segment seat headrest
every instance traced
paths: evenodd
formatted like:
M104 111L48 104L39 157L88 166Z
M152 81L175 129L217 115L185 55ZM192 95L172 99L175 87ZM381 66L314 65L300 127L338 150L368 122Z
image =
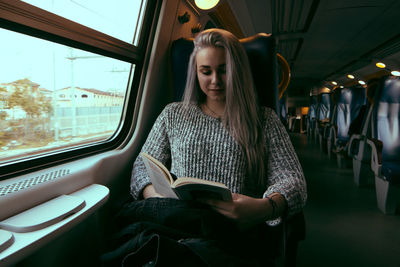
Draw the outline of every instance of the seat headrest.
M382 89L381 93L379 97L379 102L394 103L400 103L400 77L399 77L390 76L385 78L382 85Z
M350 104L352 100L353 95L351 89L349 88L344 88L340 89L337 101L339 105L340 104Z
M258 95L260 104L264 106L270 107L277 111L279 97L278 86L277 63L275 43L275 39L270 35L263 33L261 33L251 37L242 39L240 41L243 45L247 53L252 71L253 78Z
M366 93L367 98L369 103L372 104L373 104L374 100L374 97L376 92L378 88L380 83L380 79L376 78L368 81Z
M317 96L315 95L311 95L313 96L310 96L311 105L316 105L318 102Z
M352 87L351 89L353 97L352 98L352 104L353 106L358 105L365 105L367 100L366 97L366 88L365 88L362 86L354 86L356 87Z
M193 50L194 46L192 39L186 39L182 38L176 40L172 43L171 52L172 74L174 86L174 101L181 101L184 92L186 81L187 72L190 56Z
M376 93L374 101L374 110L373 114L375 123L373 130L374 136L381 140L383 142L382 161L390 161L395 160L399 161L400 157L399 123L400 119L400 77L390 76L382 78L382 79Z
M319 95L320 97L320 103L327 106L330 106L331 102L332 104L331 94L329 93L323 93Z

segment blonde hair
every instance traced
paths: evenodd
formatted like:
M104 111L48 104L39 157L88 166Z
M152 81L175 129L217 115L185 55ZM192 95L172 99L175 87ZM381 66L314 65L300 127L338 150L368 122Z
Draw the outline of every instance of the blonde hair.
M194 49L190 57L185 90L183 97L184 104L189 105L189 103L201 104L205 101L206 95L202 92L197 79L197 67L196 56L198 51L206 47L216 47L223 48L225 52L226 68L226 103L223 117L225 126L239 144L247 160L247 172L249 178L257 177L257 184L263 188L266 186L266 170L265 166L266 154L264 143L265 143L262 126L263 115L259 106L250 66L246 52L237 38L231 33L227 31L219 29L211 29L202 32L194 39Z

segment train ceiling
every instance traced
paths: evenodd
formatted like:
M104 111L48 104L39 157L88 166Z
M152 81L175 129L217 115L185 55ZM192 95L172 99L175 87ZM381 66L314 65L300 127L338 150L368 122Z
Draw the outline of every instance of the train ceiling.
M356 1L340 0L243 0L226 0L242 31L244 36L249 36L260 32L273 33L278 39L278 52L283 55L290 65L292 78L287 92L289 96L307 96L313 87L320 86L335 81L339 84L347 85L351 82L346 76L350 73L358 79L363 79L380 70L374 64L379 61L386 63L388 69L400 69L400 29L399 25L400 7L400 0L360 0Z

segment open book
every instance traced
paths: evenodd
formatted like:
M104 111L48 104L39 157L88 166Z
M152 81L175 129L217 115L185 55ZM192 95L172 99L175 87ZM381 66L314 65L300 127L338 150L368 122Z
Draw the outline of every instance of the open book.
M176 178L176 176L169 172L167 168L158 160L146 153L142 152L140 154L143 160L152 183L156 192L166 197L177 198L184 200L195 200L199 198L203 198L205 199L209 198L227 201L232 201L232 196L230 191L224 184L220 183L196 178L184 177Z

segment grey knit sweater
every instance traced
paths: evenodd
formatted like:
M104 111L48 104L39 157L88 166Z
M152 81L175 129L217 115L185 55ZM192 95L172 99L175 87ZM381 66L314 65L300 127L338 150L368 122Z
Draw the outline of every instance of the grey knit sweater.
M220 120L207 115L196 104L185 108L181 102L168 104L157 119L141 151L146 152L159 160L164 164L171 160L171 166L170 171L178 177L188 176L225 183L233 193L244 193L255 196L260 190L250 185L251 181L245 178L246 174L245 158L238 144L224 127ZM267 159L265 163L267 167L267 188L262 189L263 194L258 197L266 196L274 192L279 192L284 196L288 204L288 216L300 211L306 200L306 185L302 170L288 135L275 113L270 108L264 108L264 130L266 142ZM134 164L131 180L131 193L135 200L139 198L144 187L150 183L144 164L139 155Z

